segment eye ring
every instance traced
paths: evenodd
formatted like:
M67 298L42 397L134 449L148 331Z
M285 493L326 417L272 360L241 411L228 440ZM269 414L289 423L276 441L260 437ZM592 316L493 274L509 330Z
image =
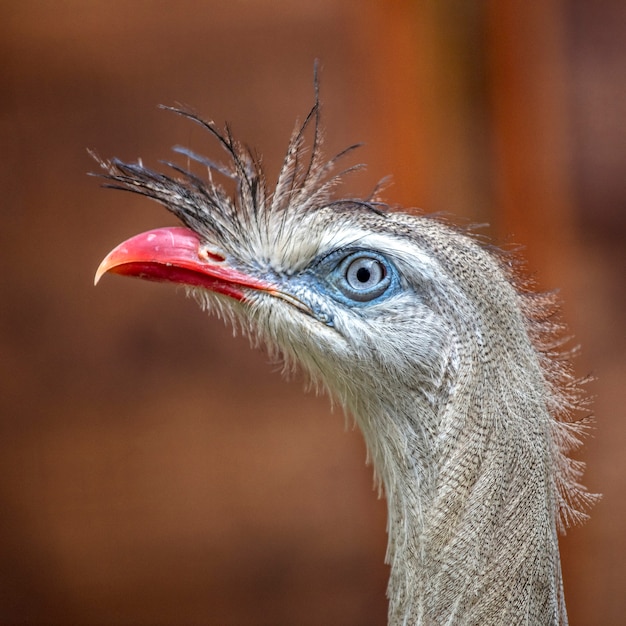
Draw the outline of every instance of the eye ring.
M389 264L384 257L369 251L360 251L348 255L341 260L333 273L333 283L338 288L342 295L355 302L369 302L383 295L388 289L392 282L392 272Z

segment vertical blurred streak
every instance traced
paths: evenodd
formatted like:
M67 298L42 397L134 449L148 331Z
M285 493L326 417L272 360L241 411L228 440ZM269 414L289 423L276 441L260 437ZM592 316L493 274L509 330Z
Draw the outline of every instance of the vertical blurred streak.
M383 154L379 155L386 171L393 174L393 189L384 195L407 207L419 202L421 206L428 207L434 194L432 180L433 160L429 154L434 142L432 118L435 108L432 88L420 92L420 85L427 81L431 88L436 74L436 64L433 58L434 51L432 14L426 3L415 4L406 0L382 1L363 3L363 10L354 14L359 23L355 31L363 35L356 41L363 64L367 69L370 88L375 99L373 119L377 119Z
M490 0L487 5L489 66L495 155L496 203L498 210L496 221L500 237L526 246L525 255L533 272L541 270L540 281L547 287L566 284L574 246L572 194L570 175L570 138L568 114L567 83L563 8L559 0L536 2Z
M369 73L369 82L376 97L375 116L379 121L380 145L384 146L380 159L385 165L385 171L393 172L393 186L388 196L406 207L418 206L429 212L446 212L477 222L488 220L491 201L489 178L490 148L484 90L484 20L482 3L460 5L451 0L431 0L417 3L410 0L379 0L364 5L365 9L357 14L360 23L357 31L365 35L357 42Z

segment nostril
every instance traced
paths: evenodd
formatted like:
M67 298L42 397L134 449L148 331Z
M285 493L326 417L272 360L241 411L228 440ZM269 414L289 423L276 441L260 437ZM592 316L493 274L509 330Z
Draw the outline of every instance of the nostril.
M225 261L225 256L222 254L213 250L206 248L201 248L198 253L199 257L209 261L221 263Z

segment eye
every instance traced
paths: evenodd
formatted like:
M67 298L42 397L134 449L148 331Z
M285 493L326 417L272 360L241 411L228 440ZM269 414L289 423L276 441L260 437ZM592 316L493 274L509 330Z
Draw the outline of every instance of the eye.
M331 276L331 281L341 292L345 297L358 302L368 302L384 294L392 283L391 269L385 258L370 252L356 252L345 257L339 262Z
M368 290L380 284L385 277L385 269L381 262L374 258L362 257L354 260L348 265L345 275L346 280L349 286L354 289L359 291Z

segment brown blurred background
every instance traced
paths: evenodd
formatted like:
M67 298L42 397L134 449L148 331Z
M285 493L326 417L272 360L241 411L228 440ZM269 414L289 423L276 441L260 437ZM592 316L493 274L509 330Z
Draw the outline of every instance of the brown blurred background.
M313 103L313 60L319 57L328 154L359 140L366 144L357 157L370 165L347 184L350 192L368 193L379 178L392 173L389 201L454 214L463 222L490 222L489 234L502 243L521 243L541 288L562 288L565 318L584 350L575 365L580 376L593 372L597 430L580 456L588 461L587 485L606 494L585 526L570 530L562 542L566 593L572 625L622 624L626 610L626 464L625 379L626 88L626 4L622 2L547 1L255 0L156 2L8 2L0 2L0 376L0 623L5 624L383 624L386 616L385 506L375 495L360 433L345 428L341 411L331 412L327 399L303 395L301 380L285 384L265 359L171 287L108 276L95 290L91 279L100 260L113 245L138 231L174 222L162 208L136 196L101 190L86 150L156 165L177 142L217 157L222 155L204 134L155 105L185 103L218 122L230 121L238 138L262 151L270 179L275 178L291 128Z

